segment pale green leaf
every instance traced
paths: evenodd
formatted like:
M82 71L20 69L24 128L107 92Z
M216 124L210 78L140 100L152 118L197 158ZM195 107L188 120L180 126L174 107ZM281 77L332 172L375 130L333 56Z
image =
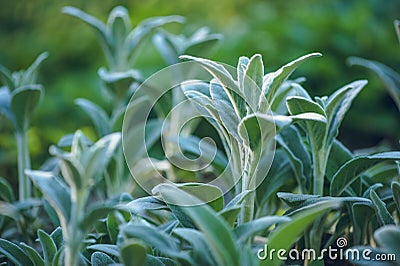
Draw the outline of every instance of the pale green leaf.
M180 54L180 43L176 43L178 38L170 33L164 30L160 29L157 33L153 35L152 40L152 41L156 48L163 58L165 62L169 65L173 64L178 63L178 57Z
M182 190L201 200L202 202L206 203L210 206L217 212L222 210L224 206L224 204L223 193L219 187L213 185L202 183L186 183L182 184L178 184L177 187Z
M233 90L238 87L237 86L237 85L231 74L229 72L223 65L213 61L201 58L194 57L192 56L184 55L179 57L181 58L179 59L185 59L194 61L198 63L204 67L215 78L225 87L229 90Z
M2 201L0 201L0 215L8 217L18 222L22 222L24 218L23 217L21 214L20 210L14 204Z
M346 188L353 182L357 179L359 175L369 168L378 163L386 161L394 161L400 159L400 152L385 152L372 155L360 156L354 158L343 165L333 177L331 182L330 193L331 196L337 196L341 195Z
M395 254L395 255L397 259L400 255L400 226L390 225L389 225L381 227L374 232L374 237L379 246L386 252L388 253Z
M274 231L270 235L268 241L268 248L269 250L273 249L277 250L282 249L288 250L293 244L304 232L314 220L326 213L328 211L334 208L338 208L340 206L340 202L336 201L323 201L300 209L291 217L291 221L282 224ZM276 256L271 260L261 260L259 265L264 265L273 266L282 264L281 263Z
M125 241L120 247L120 256L123 263L127 266L141 266L145 264L147 253L146 247L141 243L138 241L132 240L128 240L130 241Z
M26 254L20 247L13 243L5 239L0 239L0 253L6 256L10 261L19 266L32 265L32 261L30 259Z
M91 119L100 137L110 133L111 131L111 126L109 122L109 119L106 113L102 108L90 101L85 99L75 99L75 103L82 108Z
M291 220L289 217L279 216L266 216L240 225L234 229L234 232L236 236L236 242L239 244L243 244L256 234L261 231L264 231L268 229L273 225L288 222Z
M252 114L247 116L240 121L237 131L238 131L239 135L243 141L252 151L256 152L261 153L261 150L273 141L275 137L276 130L275 128L274 117L268 115L258 114Z
M399 214L400 212L400 183L395 181L393 181L391 185L392 195L393 193L393 199L397 207Z
M281 192L276 195L280 198L291 208L288 212L292 213L297 212L298 209L307 206L320 202L327 201L345 202L354 203L358 203L371 204L371 200L361 197L332 197L326 196L322 197L318 195L303 194L283 193Z
M24 72L22 84L19 84L19 86L34 84L36 83L36 81L38 73L39 68L42 62L48 57L48 53L46 52L42 53L37 57L37 58L25 72Z
M220 265L238 265L239 261L238 251L235 245L234 236L227 223L220 217L207 205L198 205L203 203L198 199L170 184L161 184L153 189L153 193L158 193L167 201L173 204L180 205L193 205L189 207L181 207L182 211L192 218L193 221L196 225L203 233L215 259Z
M128 11L125 7L121 6L115 6L111 11L108 18L106 25L107 30L110 35L113 39L113 52L115 57L117 58L125 56L124 54L120 55L123 51L123 45L126 37L132 27Z
M112 64L112 56L110 44L112 43L112 36L108 33L106 29L106 25L101 21L95 17L90 15L79 9L74 7L67 6L62 9L63 14L64 13L77 18L84 22L93 28L100 40L108 61Z
M211 252L203 234L197 230L186 228L176 228L173 232L174 234L188 242L192 246L194 260L198 262L199 265L215 265L215 262L210 254Z
M95 224L98 220L106 217L111 211L115 210L115 207L110 204L103 204L103 205L92 207L85 216L81 222L80 220L80 227L83 232L88 232Z
M143 41L143 38L153 30L167 24L175 22L178 23L183 23L185 20L185 18L181 16L173 15L172 16L168 16L152 17L141 21L136 27L136 28L131 31L127 38L126 42L128 50L131 51L136 48L137 48L139 44Z
M288 126L281 130L277 137L277 141L287 154L291 165L296 177L299 186L307 187L307 177L311 176L311 158L301 137L299 132L296 127L292 126Z
M45 266L44 260L43 259L35 249L28 245L24 243L20 243L20 245L32 262L32 265L35 266Z
M11 95L9 89L4 87L0 87L0 114L9 120L11 123L15 128L17 127L17 123L14 114L10 111Z
M72 154L67 153L55 146L51 146L49 149L49 153L54 156L58 158L62 174L65 180L71 188L79 190L83 188L87 183L87 181L82 178L85 176L84 172L84 168L78 158L72 156Z
M366 217L373 217L374 213L374 211L373 207L369 204L357 202L353 204L352 205L352 216L354 235L354 243L357 244L363 244L367 236L368 224L369 226L370 219L366 219Z
M16 124L17 128L16 129L20 131L25 131L28 129L29 123L33 113L37 108L43 96L43 89L41 85L28 85L17 88L11 94L10 110L11 110L15 117Z
M63 240L62 229L61 227L57 227L50 235L50 236L54 242L58 250L62 247L64 243Z
M331 180L335 174L340 168L343 165L348 161L350 161L353 157L353 155L349 149L343 145L340 141L336 140L334 140L329 156L326 168L326 175L329 181L330 180Z
M331 144L338 134L339 127L341 123L353 100L367 83L367 80L359 80L346 85L342 88L334 92L327 100L325 111L328 120L327 137L326 141L329 146Z
M40 229L38 231L38 235L43 252L45 265L46 265L50 266L57 251L57 248L52 238L44 231Z
M225 208L235 207L236 206L240 206L241 204L246 198L248 196L255 191L245 190L239 193L227 204Z
M168 256L174 257L185 261L190 262L190 259L187 254L181 252L177 244L170 236L153 226L147 225L127 224L121 227L121 234L124 238L128 239L132 239L132 238L141 240L151 247Z
M355 57L349 57L348 61L350 65L357 65L365 67L375 72L384 83L389 93L395 102L400 112L400 74L383 64L376 61Z
M5 178L1 177L0 178L0 198L8 202L12 202L15 201L15 197L11 186L7 180Z
M40 189L44 196L50 204L56 211L61 222L64 225L69 221L70 217L71 205L70 192L67 186L52 174L48 172L26 170L26 175L30 176L36 186Z
M400 20L395 20L394 23L395 28L397 36L398 36L399 41L400 43Z
M310 58L322 56L320 53L310 53L312 54L305 55L295 60L294 60L280 68L276 71L265 75L263 85L262 92L265 96L268 103L272 103L273 99L274 99L279 88L283 83L293 72L299 65ZM260 98L260 102L261 100L263 98Z
M100 252L94 252L91 256L91 265L96 266L103 266L114 265L115 263L115 262L111 257L104 253Z
M130 211L135 214L138 214L146 211L147 210L159 210L168 209L167 205L162 201L153 196L150 196L146 197L142 197L134 200L124 205L121 207Z
M85 178L88 180L94 178L97 182L96 177L102 173L107 165L114 154L114 152L120 143L121 137L121 132L116 132L105 136L98 141L93 145L86 151L85 151L81 160L82 165L85 167Z
M275 97L270 105L271 111L275 113L283 114L287 113L286 100L289 97L293 96L297 96L302 97L307 99L311 99L311 98L307 91L299 84L296 82L303 82L302 78L297 78L299 79L291 80L286 80L281 86L278 90Z
M0 64L0 77L3 85L7 87L3 89L7 89L8 91L12 91L15 89L15 85L13 80L11 72L5 67L4 66Z
M239 215L242 208L241 206L233 206L231 207L226 207L220 211L218 213L219 216L225 219L226 222L232 227L234 226L237 219Z
M314 102L308 99L301 97L296 96L292 96L287 98L287 105L290 115L299 115L309 113L317 114L323 117L326 117L325 111L321 106ZM303 121L299 120L299 123L304 129L307 133L310 139L311 143L316 150L322 149L324 145L324 140L326 132L326 122L315 120L305 120Z
M247 105L251 108L251 112L256 112L258 109L258 105L260 98L265 96L260 93L263 85L264 67L262 60L261 54L256 54L251 57L243 72L243 81L238 78L239 84L239 88L243 94L245 98Z
M63 265L63 258L65 257L61 256L64 254L64 249L62 248L60 249L59 249L55 255L53 260L52 262L52 266L59 266Z
M376 213L379 220L382 225L395 224L394 220L390 213L389 212L386 207L386 205L374 190L371 190L370 193L370 197L373 203L374 208Z
M174 143L180 147L183 152L188 152L197 156L201 156L206 162L212 161L212 164L218 168L219 170L223 170L226 166L228 162L226 157L220 150L216 150L216 146L212 145L205 141L200 144L201 139L195 136L179 136L176 140L176 138L169 139Z
M110 255L110 256L119 257L119 249L117 245L109 244L95 244L87 247L87 249L97 251Z
M283 186L291 182L291 180L293 177L292 171L286 155L283 151L279 149L275 152L274 159L272 163L271 167L267 175L260 185L256 188L256 195L259 206L259 211L266 207L268 212L268 206L265 206L265 204L274 199L277 192Z
M184 53L189 55L210 56L214 52L223 36L222 34L208 34L207 36L199 37L195 36L197 32L199 32L202 28L199 29L199 30L192 35L188 41L187 40L186 46L184 51L182 51L182 55Z

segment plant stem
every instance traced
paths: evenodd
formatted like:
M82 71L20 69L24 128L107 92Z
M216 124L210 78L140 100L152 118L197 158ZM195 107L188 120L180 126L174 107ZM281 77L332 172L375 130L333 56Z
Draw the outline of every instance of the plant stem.
M31 167L30 163L29 148L28 150L27 131L16 131L16 138L18 153L18 171L19 193L19 200L22 201L27 200L31 195L31 183L29 178L25 174L25 170Z
M327 154L329 154L329 149L327 152L327 150L323 148L318 150L313 150L313 164L314 162L313 175L314 178L313 183L313 194L323 196L325 174L327 161Z
M80 193L75 191L71 191L71 202L72 200L70 221L68 224L68 231L65 237L65 266L78 266L80 261L80 251L84 236L82 230L79 228L79 224L84 213L85 209L84 209L86 201L86 192Z
M252 167L252 160L250 154L250 153L245 151L242 156L243 160L242 161L245 171L243 172L242 185L242 192L246 191L247 190L253 191L255 188L250 179L253 173L253 171L251 171ZM248 222L252 220L254 215L255 193L250 193L244 200L243 202L243 206L240 217L240 224L242 224Z
M242 224L251 221L254 215L255 194L256 193L250 193L243 202L242 215L240 215L241 219L240 220L240 224Z
M327 160L328 162L328 156L330 152L330 147L326 148L324 146L319 149L313 149L313 161L314 165L313 174L314 179L313 182L313 194L315 195L324 196L324 182L326 170ZM308 236L309 248L319 251L320 250L321 240L323 232L323 218L319 218L314 221L312 226L306 233Z

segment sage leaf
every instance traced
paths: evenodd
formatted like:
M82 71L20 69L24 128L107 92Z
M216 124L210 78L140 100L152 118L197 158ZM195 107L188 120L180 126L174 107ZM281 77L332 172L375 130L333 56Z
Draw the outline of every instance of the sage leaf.
M93 207L92 207L85 216L83 220L81 221L80 222L80 227L83 232L88 232L94 225L98 220L106 217L111 211L115 210L115 207L110 204L109 205L105 204L102 205Z
M400 152L384 152L379 154L359 156L345 163L332 178L330 189L330 196L340 196L347 187L358 178L359 175L369 168L378 163L386 161L394 161L400 159Z
M330 145L338 134L338 130L341 123L353 100L367 83L367 80L359 80L346 85L342 88L334 92L327 100L325 111L328 119L327 138L326 140L328 145Z
M362 66L375 72L385 85L389 93L395 102L400 112L400 74L388 67L383 64L376 61L370 60L365 59L357 57L349 57L348 61L350 65L357 65Z
M192 247L192 248L194 255L194 259L197 261L199 265L215 265L215 261L213 260L212 256L208 256L211 252L205 238L203 234L197 230L186 228L177 228L172 232L189 243Z
M100 137L101 137L110 133L111 133L111 125L110 125L108 117L105 111L97 105L90 101L85 99L77 99L76 98L75 103L83 109L91 119Z
M388 253L395 254L395 255L397 259L400 254L400 249L399 245L400 241L400 228L399 226L391 225L387 225L377 229L374 233L374 237L379 246L386 252Z
M32 262L28 256L26 254L20 247L13 243L5 239L0 239L0 253L1 253L7 257L10 261L19 266L30 265L32 264Z
M119 257L119 249L117 245L109 244L94 244L89 246L88 245L87 249L96 251L104 253L110 255L110 256Z
M32 115L38 106L43 96L43 89L41 85L25 85L14 90L11 94L10 110L13 112L15 119L17 130L22 132L27 130Z
M34 266L45 266L44 260L43 259L35 249L28 245L24 243L20 243L20 245L25 252L26 254L29 258ZM47 263L46 265L48 265Z
M40 243L42 247L44 257L44 261L46 265L51 265L52 262L55 255L57 251L57 248L52 238L44 231L40 229L38 231L38 235Z
M106 266L110 265L115 264L115 262L111 257L104 253L100 252L94 252L91 256L91 264L94 266Z
M213 255L218 264L223 265L238 265L239 261L239 254L234 241L234 236L228 225L221 217L217 216L213 210L208 205L202 205L200 200L174 186L169 184L160 184L153 189L153 193L158 193L166 200L174 204L180 205L184 204L185 205L189 204L194 205L189 207L182 207L182 211L186 213L203 233Z
M340 206L340 202L336 201L324 201L301 208L297 213L290 217L292 220L282 224L274 231L270 234L268 242L268 248L269 250L273 249L277 250L282 249L288 250L292 245L300 236L304 231L314 220L333 208L336 208ZM281 263L276 256L271 260L261 260L259 265L271 265L273 266L282 264Z
M128 266L135 266L144 265L145 261L146 261L147 251L145 246L139 242L134 240L130 240L125 242L120 246L120 256L123 263Z
M370 197L373 203L374 208L376 213L379 220L382 225L395 224L394 220L390 213L389 212L386 207L386 205L374 190L371 190L370 193Z
M276 71L268 74L264 76L264 80L263 84L262 93L266 96L266 100L268 103L272 103L277 91L282 84L293 72L299 65L310 58L322 56L320 53L310 53L312 54L305 55L295 60L294 60L280 68ZM260 104L261 106L261 101Z
M275 224L279 224L283 223L288 222L291 220L289 217L279 216L267 216L265 217L259 218L249 222L240 225L234 229L234 232L236 236L236 241L239 245L243 244L260 231L264 231L268 229L270 227Z
M62 225L66 225L70 218L71 207L70 192L68 187L52 174L48 172L28 170L26 170L26 174L31 177L34 184L40 189L44 196L57 213L59 218Z
M400 212L400 183L395 181L393 181L391 185L392 195L393 193L393 199L397 207L399 214Z

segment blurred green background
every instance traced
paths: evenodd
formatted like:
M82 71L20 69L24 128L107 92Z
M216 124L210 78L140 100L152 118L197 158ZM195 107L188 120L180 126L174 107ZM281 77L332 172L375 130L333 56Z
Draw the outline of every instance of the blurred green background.
M400 48L393 26L393 20L400 17L400 0L366 0L362 1L350 0L330 1L304 0L290 1L234 0L195 0L99 1L75 0L65 1L43 0L0 0L0 63L13 71L27 67L42 51L49 51L50 57L44 62L39 80L45 85L46 95L36 115L29 133L29 139L34 168L40 166L47 157L49 145L57 142L61 136L81 128L90 134L90 120L73 102L76 97L88 98L101 105L106 105L98 90L101 85L96 69L106 64L95 35L88 27L76 19L61 13L62 7L68 5L74 6L105 20L112 7L121 4L128 8L134 25L147 17L176 14L186 16L187 22L183 25L172 25L167 28L176 33L182 32L189 34L198 28L204 26L210 27L212 32L221 33L225 36L212 59L235 66L240 55L250 56L255 53L262 53L267 71L272 71L291 60L310 52L319 51L324 57L305 63L292 77L305 76L307 80L304 85L314 96L328 95L341 86L360 78L368 78L370 82L354 103L342 126L339 138L353 150L377 145L385 141L392 149L397 148L400 137L400 116L393 102L376 76L360 67L350 67L345 63L348 56L358 56L379 61L399 71L400 67ZM11 127L5 119L0 118L0 176L8 177L15 176L16 149ZM150 40L143 50L136 66L148 75L165 66Z

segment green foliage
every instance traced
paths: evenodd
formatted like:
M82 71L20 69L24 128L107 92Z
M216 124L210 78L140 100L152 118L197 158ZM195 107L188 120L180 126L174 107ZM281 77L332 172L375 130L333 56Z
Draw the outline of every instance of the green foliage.
M371 250L369 257L372 258L377 255L381 258L386 258L387 260L380 262L379 261L380 265L392 265L396 262L398 257L400 254L400 248L399 244L400 236L400 231L399 226L391 225L386 225L376 230L374 234L374 238L377 243L378 247L376 248L370 246L366 247L362 247L358 246L354 247L355 248L362 252L367 249ZM376 265L370 261L372 260L366 260L364 257L359 260L350 261L356 265Z
M358 65L363 66L375 72L380 78L384 83L389 93L392 97L400 111L400 75L396 72L390 68L378 62L355 57L352 57L348 60L351 65Z
M55 147L50 148L51 152L57 157L60 163L61 172L65 181L65 183L53 174L48 172L36 171L28 171L27 174L30 175L35 184L41 191L46 199L57 213L63 232L66 243L64 256L66 265L77 265L79 261L80 251L84 239L96 221L107 216L108 213L114 209L111 203L104 203L87 209L90 187L99 181L120 140L120 133L114 133L106 136L90 146L85 143L84 138L81 132L77 131L74 136L71 147L71 152L67 153ZM39 239L41 235L39 231Z
M14 127L18 150L18 172L19 194L19 199L22 201L28 199L31 195L31 185L29 179L25 176L24 171L30 168L30 158L27 139L27 132L29 128L32 115L37 108L44 94L43 87L39 84L36 83L39 67L42 61L47 58L48 54L43 52L32 64L28 69L11 73L8 69L1 65L0 66L0 76L4 85L3 87L0 87L0 114L7 118Z
M350 160L343 165L336 173L332 178L332 182L330 188L330 195L335 196L341 195L344 191L351 183L355 181L360 174L369 168L378 163L386 161L394 161L400 159L400 152L386 152L372 155L359 156Z
M349 57L348 61L350 65L357 65L365 67L375 72L384 83L389 93L393 99L397 106L400 112L400 75L395 71L381 63L372 60L368 60L356 57ZM395 22L395 27L398 38L400 39L399 21L397 19Z
M226 154L230 154L230 172L233 178L232 183L236 183L241 179L241 188L236 187L237 193L249 190L254 190L264 178L271 164L272 159L270 151L275 145L275 123L280 127L284 127L294 121L301 120L318 120L322 117L318 114L304 114L300 116L287 117L281 116L272 116L269 109L269 102L274 100L278 89L301 62L318 54L311 54L293 61L274 72L264 75L264 66L260 55L256 55L251 58L243 57L239 59L237 70L237 81L230 73L231 69L226 69L223 65L209 60L187 56L183 57L194 61L198 63L211 73L214 78L209 84L188 82L182 86L186 96L200 106L200 111L206 117L212 117L211 123L215 126L223 142ZM241 215L241 222L246 222L254 218L254 194L247 198L244 209Z
M304 62L321 54L313 53L300 57L267 74L261 54L239 57L236 69L201 56L209 56L222 37L202 27L189 36L168 32L164 27L173 22L184 22L181 16L152 17L133 26L126 8L119 6L111 10L106 23L76 8L66 7L63 12L79 19L90 26L98 36L108 65L99 69L98 74L104 86L109 105L106 109L96 102L96 97L89 99L78 98L75 102L90 118L94 128L87 130L99 138L94 143L80 130L63 138L48 150L53 157L38 170L30 170L27 136L33 114L42 99L43 89L36 81L38 68L47 55L42 53L27 70L13 73L1 65L0 111L14 126L18 149L19 201L15 197L12 187L6 179L0 178L0 262L24 265L279 265L284 263L278 256L266 261L258 256L265 246L277 250L313 248L317 250L333 245L339 237L345 236L350 245L362 250L375 242L377 247L370 247L374 254L399 254L400 171L398 151L372 149L373 153L354 153L338 140L340 126L353 101L367 83L364 79L353 82L327 96L312 98L301 83L303 79L289 80L290 75ZM152 111L144 132L140 118L154 87L128 105L129 98L145 80L143 69L136 69L139 55L149 38L167 64L175 64L181 59L189 60L205 69L213 78L207 81L187 80L162 98ZM121 124L124 113L129 130L123 132L129 152L125 153L131 172L146 180L161 176L178 183L166 182L153 187L152 196L145 196L133 181L123 158ZM387 85L397 103L397 73L378 63L359 59L351 59L354 64L363 64L377 72ZM193 173L173 163L173 159L181 159L182 152L212 162L208 168ZM180 132L179 125L196 110L190 105L184 105L184 112L172 112L186 99L193 103L206 121L192 121ZM219 136L222 150L200 138L198 132L207 121L207 131L212 125ZM202 183L210 173L215 177L221 174L223 181L210 184ZM324 262L307 259L292 263L318 265ZM32 193L28 175L37 189ZM37 236L37 243L33 243L32 230ZM357 261L361 265L369 265L364 261ZM173 75L179 76L187 72L183 71Z
M207 55L211 55L212 51L215 49L215 45L222 39L222 35L218 34L209 34L209 28L203 27L194 32L191 36L187 37L182 34L178 35L175 35L161 29L153 36L152 40L155 46L163 58L166 63L170 65L175 64L179 62L179 56L185 54L199 55L200 54Z
M0 239L1 247L1 253L5 255L7 259L17 265L27 265L44 266L48 266L59 265L60 255L63 249L62 246L55 244L58 240L55 236L60 228L56 228L50 235L44 231L39 229L37 233L43 255L28 245L22 242L19 246L9 241L4 239Z

